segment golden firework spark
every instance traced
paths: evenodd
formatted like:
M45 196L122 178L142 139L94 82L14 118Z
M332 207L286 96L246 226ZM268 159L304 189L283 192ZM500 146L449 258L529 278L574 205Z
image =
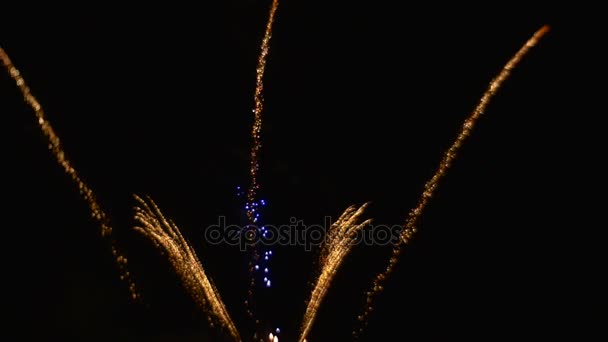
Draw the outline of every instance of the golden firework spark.
M58 164L74 183L77 186L79 193L88 205L91 216L100 226L102 236L109 239L112 253L115 260L119 268L120 278L127 282L129 290L133 299L140 299L140 294L136 289L135 283L127 268L127 258L121 253L112 237L112 228L107 215L99 204L93 191L80 176L64 152L61 142L50 123L47 119L41 105L31 92L20 72L14 65L4 50L0 46L0 58L4 66L18 87L25 101L34 111L37 123L48 144L48 148Z
M355 206L348 207L335 223L332 224L327 233L321 249L319 265L320 272L306 309L301 327L300 342L305 341L315 320L319 308L336 274L338 269L354 245L354 240L357 234L362 228L371 223L371 218L360 223L360 217L368 206L368 202L357 209Z
M223 303L217 290L206 274L202 265L193 249L180 232L174 222L165 218L156 204L150 199L145 200L138 196L134 196L138 204L135 208L135 218L137 225L133 228L142 233L154 242L158 248L164 252L184 286L197 304L207 313L210 325L218 324L227 330L234 339L240 341L240 336Z
M477 121L485 111L492 98L500 88L504 81L510 76L511 72L528 52L531 48L535 46L539 41L549 30L549 26L545 25L535 32L505 65L496 78L491 81L488 88L483 95L478 104L463 124L460 131L452 145L446 151L437 169L431 178L426 183L420 198L417 204L409 213L404 225L404 229L400 235L400 241L393 249L392 254L384 271L378 274L373 280L371 288L366 293L366 299L363 312L358 318L360 323L359 328L353 331L353 334L356 338L362 331L367 323L367 319L372 310L372 305L374 297L383 289L382 285L384 281L394 269L401 251L401 247L409 242L414 234L417 230L417 223L422 213L438 186L439 182L445 175L447 171L456 157L458 152L466 139L471 133Z
M254 120L251 132L252 143L250 153L250 186L247 195L247 200L249 204L249 208L246 213L250 224L256 226L256 215L255 208L252 204L257 202L257 192L259 188L258 176L260 165L259 157L262 147L261 136L263 105L263 95L264 85L263 80L266 67L267 57L270 50L270 43L275 15L279 4L279 0L273 0L271 5L263 39L261 44L256 71L256 85L254 95L254 110L253 108ZM247 314L254 322L257 327L259 322L255 317L253 306L255 285L254 266L259 258L258 250L254 247L252 258L248 263L249 279L249 288L247 292L247 299L245 302L245 306Z
M250 154L250 172L251 182L248 194L248 201L253 204L257 199L257 191L259 188L258 178L259 166L259 155L262 147L261 138L263 103L263 90L264 88L263 79L266 66L267 57L269 53L269 45L271 37L275 14L279 4L279 0L273 0L270 10L263 40L261 44L256 71L256 86L254 96L254 121L251 132L252 144ZM254 223L254 214L251 210L247 212L250 223Z

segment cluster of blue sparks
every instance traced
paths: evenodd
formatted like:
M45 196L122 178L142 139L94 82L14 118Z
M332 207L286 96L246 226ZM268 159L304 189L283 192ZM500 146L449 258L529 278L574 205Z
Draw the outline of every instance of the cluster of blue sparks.
M268 229L261 223L261 212L267 203L263 198L258 201L250 202L245 199L244 208L248 215L247 216L252 218L253 224L249 224L244 227L242 232L249 241L253 240L256 246L253 248L257 248L259 241L267 238L268 234ZM270 269L269 264L274 252L265 244L260 244L264 247L260 248L262 258L258 258L256 253L254 264L254 270L266 288L270 288L272 283L270 277ZM239 186L236 187L238 197L246 198L246 192Z

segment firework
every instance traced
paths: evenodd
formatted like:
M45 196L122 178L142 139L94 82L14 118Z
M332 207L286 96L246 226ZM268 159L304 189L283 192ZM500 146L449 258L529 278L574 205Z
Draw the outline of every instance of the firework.
M416 226L419 219L430 199L438 187L439 181L443 178L456 157L458 152L466 139L471 133L477 121L485 111L492 98L500 88L503 83L509 76L513 70L527 53L549 30L549 26L543 26L537 31L526 42L505 65L500 72L497 77L492 80L489 85L478 104L463 124L460 131L452 145L446 151L436 171L430 179L425 185L420 198L417 204L409 213L400 236L399 242L393 249L392 254L385 269L373 279L371 288L366 293L366 298L363 313L358 316L359 328L353 331L353 334L356 338L362 331L367 323L367 319L372 310L372 305L374 297L382 291L384 282L393 270L396 265L401 251L401 247L409 242L417 230Z
M232 320L217 290L207 275L194 250L173 222L167 219L151 199L136 196L135 219L137 224L134 229L150 239L166 256L187 291L208 316L210 323L220 325L234 340L241 340L240 334ZM506 64L496 78L491 81L488 88L471 114L464 122L460 131L453 143L444 154L435 173L425 185L418 203L408 214L399 242L395 247L385 269L373 279L371 289L367 292L363 312L359 317L359 327L353 333L354 337L358 337L367 323L373 301L397 263L402 247L410 241L417 229L417 223L442 179L446 174L460 149L495 94L513 70L528 52L549 30L548 26L542 26ZM127 258L116 248L112 235L112 228L108 217L96 198L93 191L81 177L64 152L59 138L46 118L41 106L29 89L19 71L13 64L5 52L0 47L0 59L19 89L26 103L33 109L37 123L48 144L49 150L60 167L76 185L92 216L99 224L102 236L111 242L113 255L121 271L121 278L127 282L133 298L139 298L140 294L136 290L131 276L127 269ZM361 217L368 205L364 204L360 207L350 206L329 229L320 251L319 274L303 317L299 341L305 341L313 326L319 309L339 268L352 248L355 237L371 220L361 221ZM247 193L246 210L249 223L254 226L259 220L259 206L264 205L264 201L258 199L259 154L261 150L261 133L263 101L263 78L275 14L279 1L273 0L258 62L255 93L254 122L251 133L252 139L250 172L251 184ZM266 274L269 268L252 262L249 270L262 269ZM268 336L269 340L278 341L279 328ZM269 250L264 250L265 261L273 253ZM270 279L266 277L265 284L270 285ZM253 313L248 305L248 312L253 318ZM249 291L248 295L252 300L253 292Z
M254 119L251 131L250 170L250 185L247 195L247 200L245 208L249 222L249 229L253 229L256 231L245 231L244 234L253 234L265 237L266 233L265 228L259 224L261 206L265 205L264 200L258 200L258 191L260 187L258 180L258 175L260 167L260 162L259 157L262 149L261 132L262 128L263 98L264 85L263 81L267 58L270 50L270 43L275 15L279 4L279 0L273 0L270 9L263 39L261 44L256 71L256 85L254 95L254 107L253 109ZM261 268L265 271L259 277L263 277L262 282L267 288L271 288L271 281L269 271L269 260L273 251L265 248L263 251L264 255L261 259L257 246L253 246L252 251L252 260L250 260L248 266L250 277L249 287L245 304L248 316L253 319L256 325L258 324L253 311L253 307L255 282L255 272Z
M193 249L180 232L174 222L165 218L156 204L150 199L145 200L138 196L134 196L138 204L135 208L135 218L137 225L133 228L151 239L158 248L164 251L173 268L180 278L182 283L197 304L207 313L210 324L218 324L227 330L234 339L240 340L240 336L225 307L216 288L206 274L202 265Z
M14 65L4 50L0 46L0 58L7 71L16 83L25 101L34 111L37 123L43 135L46 139L48 148L58 164L78 188L79 193L83 200L87 203L91 216L99 225L101 229L101 235L110 242L112 254L118 266L120 274L120 278L126 282L133 299L138 299L142 296L137 290L133 278L128 270L128 260L120 250L112 237L112 227L109 218L99 203L93 191L81 177L74 167L72 163L67 157L60 140L50 123L46 117L43 108L31 92L20 72Z
M360 223L360 217L368 206L367 203L357 209L355 206L348 207L335 223L329 228L321 249L319 264L320 272L306 309L301 328L300 341L305 341L308 334L314 323L318 310L325 296L338 269L354 245L354 241L358 232L364 227L371 223L371 218Z

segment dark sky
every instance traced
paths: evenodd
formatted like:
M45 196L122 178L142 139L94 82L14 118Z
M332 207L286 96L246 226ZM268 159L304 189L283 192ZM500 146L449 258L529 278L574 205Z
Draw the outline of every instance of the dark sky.
M601 240L595 236L606 224L596 218L603 203L600 124L596 121L605 111L592 81L603 78L596 49L601 43L592 8L518 7L512 4L462 7L431 4L283 1L278 11L267 68L260 192L269 203L264 219L271 224L286 224L292 216L311 224L322 224L324 216L336 217L349 205L373 202L367 215L380 224L401 225L442 155L491 80L516 50L544 23L553 29L528 55L494 99L422 217L420 231L406 251L378 301L363 340L493 340L507 336L515 338L591 334L602 312L605 328L606 300L600 295ZM161 341L222 340L222 335L208 327L167 263L150 242L132 230L132 193L151 195L193 244L239 327L247 327L242 304L246 287L246 256L233 247L206 245L202 232L222 215L237 223L243 212L233 189L248 184L248 159L256 61L270 1L234 0L212 5L72 8L5 11L1 26L0 43L20 69L63 142L68 155L112 218L118 243L132 262L132 272L143 293L143 303L133 302L114 265L107 244L74 187L49 155L32 113L5 72L0 75L0 111L3 121L3 183L4 195L5 293L18 335L86 341L129 340ZM347 341L373 275L384 267L390 248L359 245L343 264L321 310L309 341ZM316 255L297 247L278 247L273 264L273 290L259 292L259 304L268 328L281 327L283 341L295 341L315 268Z

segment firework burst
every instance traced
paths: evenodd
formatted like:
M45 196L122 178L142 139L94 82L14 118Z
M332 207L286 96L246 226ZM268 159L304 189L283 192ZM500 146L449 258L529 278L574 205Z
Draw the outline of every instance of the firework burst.
M135 212L136 230L152 241L165 255L193 300L203 308L211 324L220 326L236 341L249 334L239 331L229 314L216 288L204 269L193 248L183 236L174 222L166 218L159 208L151 199L135 196L136 203ZM402 246L408 243L417 229L417 223L431 197L437 190L440 181L445 175L467 137L471 134L476 122L485 111L492 97L526 54L549 30L545 25L535 33L507 63L489 87L472 113L465 121L456 139L445 153L435 173L425 185L420 200L408 215L399 243L395 248L386 268L373 279L371 288L367 293L363 312L359 317L360 325L354 332L355 338L363 331L375 296L382 290L382 285L390 275L396 265ZM110 240L114 257L121 270L121 276L127 283L134 299L140 298L127 266L127 259L116 249L112 235L112 228L108 216L99 203L93 191L82 178L68 158L57 135L45 115L41 105L32 94L21 74L4 51L0 47L0 59L19 89L26 103L33 109L38 126L48 145L49 150L60 167L76 186L82 198L87 204L92 216L99 224L102 236ZM321 248L319 261L320 271L302 320L300 341L305 341L314 325L317 313L336 273L353 246L352 242L356 234L372 221L361 218L366 208L366 204L360 207L350 206L329 229L324 243ZM261 147L263 77L275 13L279 4L276 0L272 4L258 63L255 96L254 121L252 133L251 163L250 167L251 185L247 193L247 204L258 203L258 191L259 154ZM256 213L247 207L250 223L257 223ZM278 330L268 336L271 341L278 341Z

